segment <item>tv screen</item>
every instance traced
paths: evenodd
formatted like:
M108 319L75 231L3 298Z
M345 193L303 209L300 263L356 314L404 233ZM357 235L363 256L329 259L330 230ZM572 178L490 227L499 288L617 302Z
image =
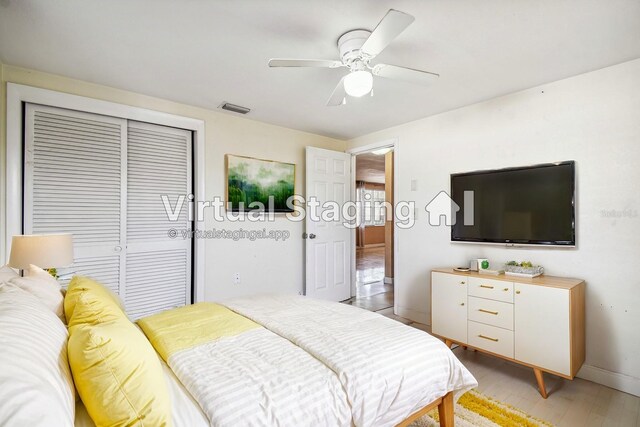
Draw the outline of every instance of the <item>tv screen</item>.
M456 221L451 228L451 241L515 244L531 244L575 246L575 161L565 162L487 171L451 174L451 197L460 209L455 214Z

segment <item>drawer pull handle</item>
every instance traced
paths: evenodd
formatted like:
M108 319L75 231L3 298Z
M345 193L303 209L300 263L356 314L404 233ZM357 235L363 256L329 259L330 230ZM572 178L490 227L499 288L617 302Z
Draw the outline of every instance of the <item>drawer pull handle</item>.
M503 291L509 291L509 288L504 288Z
M462 306L463 306L466 304L464 303L459 304Z
M484 285L480 285L481 288L494 289L494 286Z
M520 294L521 293L518 289L518 291L516 291L516 294Z
M498 315L498 312L494 311L492 311L484 309L479 309L478 311L485 313L494 315Z
M463 285L466 283L463 281L461 281L460 284Z
M496 338L493 338L485 336L481 334L479 335L478 336L478 337L495 342L496 342L500 341Z

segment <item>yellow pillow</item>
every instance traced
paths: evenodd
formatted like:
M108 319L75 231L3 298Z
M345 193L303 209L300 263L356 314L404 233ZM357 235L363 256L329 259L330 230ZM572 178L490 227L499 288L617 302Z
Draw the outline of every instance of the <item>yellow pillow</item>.
M92 306L92 310L85 310L82 316L75 316L75 323L96 323L99 321L106 321L124 315L124 308L118 296L113 293L110 289L90 278L82 276L74 276L70 282L67 289L64 300L64 309L67 322L71 326L71 320L74 316L75 309L79 296L84 294L85 303Z
M108 315L92 316L91 312L99 300L88 290L77 296L72 316L70 320L68 350L69 361L76 388L89 414L97 426L171 426L171 407L168 390L157 354L142 332L122 314L118 317L106 303L101 307ZM101 317L109 320L100 321ZM77 319L88 320L83 322Z

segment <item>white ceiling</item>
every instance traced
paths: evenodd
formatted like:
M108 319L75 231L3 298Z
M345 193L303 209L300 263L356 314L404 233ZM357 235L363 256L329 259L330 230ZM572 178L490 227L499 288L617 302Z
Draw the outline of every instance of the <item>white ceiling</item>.
M341 0L108 0L0 0L0 58L4 63L31 68L211 109L226 101L252 108L249 118L306 131L346 139L491 98L640 57L640 0L410 0L399 1ZM354 28L372 29L390 7L415 15L416 21L377 58L382 62L437 72L442 77L428 88L377 78L374 84L375 96L358 99L342 107L325 107L325 103L345 69L271 69L266 66L270 57L315 58L337 59L337 37Z

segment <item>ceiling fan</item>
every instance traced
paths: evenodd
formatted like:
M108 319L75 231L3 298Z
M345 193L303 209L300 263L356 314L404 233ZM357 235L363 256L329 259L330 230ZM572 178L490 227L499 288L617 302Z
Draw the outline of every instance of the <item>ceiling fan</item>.
M330 68L347 67L351 71L341 79L328 100L327 105L334 106L346 104L346 95L354 97L360 97L369 93L373 94L373 76L401 80L417 84L427 84L440 76L435 73L387 64L371 64L372 60L386 48L392 41L414 21L414 17L398 10L390 9L372 32L365 30L352 30L342 35L337 42L341 60L303 59L272 59L268 62L270 67L301 67Z

